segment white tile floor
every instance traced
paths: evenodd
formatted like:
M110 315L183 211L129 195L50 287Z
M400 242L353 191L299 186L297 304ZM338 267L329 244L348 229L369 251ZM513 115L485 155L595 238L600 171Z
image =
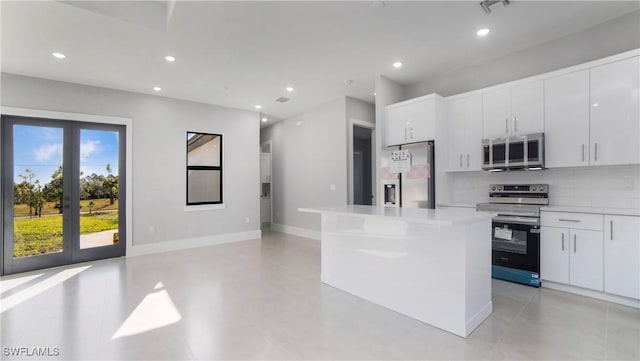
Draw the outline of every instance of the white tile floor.
M60 356L47 359L477 359L640 359L640 310L545 289L537 289L501 281L493 281L494 313L466 340L357 298L319 282L320 242L278 233L265 233L263 239L141 257L115 259L11 276L2 278L0 314L2 347L60 347ZM44 359L25 356L21 359Z

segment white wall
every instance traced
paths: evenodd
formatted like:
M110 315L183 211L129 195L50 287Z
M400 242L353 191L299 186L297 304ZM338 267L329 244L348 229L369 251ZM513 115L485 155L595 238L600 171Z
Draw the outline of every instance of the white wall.
M631 208L640 208L640 165L632 166L607 166L550 169L539 171L516 171L500 173L476 172L466 172L456 173L454 177L452 197L453 202L471 203L488 202L489 184L514 183L546 183L550 185L549 194L550 205ZM631 190L625 187L631 181Z
M180 241L226 234L259 230L259 119L257 113L211 105L141 94L2 73L1 81L2 91L2 105L7 106L76 113L124 117L133 119L133 200L133 245L147 245L170 241ZM223 134L223 186L225 209L215 210L185 211L186 183L186 131ZM149 232L153 225L155 232Z
M298 208L302 207L343 205L347 203L347 152L346 99L342 97L262 129L260 143L272 140L272 178L273 226L277 229L278 225L300 229L317 231L321 228L319 215L298 212ZM335 185L335 190L331 190L331 185Z
M547 42L486 62L469 67L441 74L436 74L406 86L406 99L433 93L437 93L443 96L449 96L548 72L583 63L630 50L640 48L640 12L634 12L591 28L551 41Z

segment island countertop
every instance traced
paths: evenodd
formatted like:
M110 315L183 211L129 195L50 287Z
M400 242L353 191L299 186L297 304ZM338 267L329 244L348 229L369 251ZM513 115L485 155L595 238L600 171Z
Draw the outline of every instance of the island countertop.
M298 211L308 213L331 214L347 215L358 217L381 217L386 218L391 217L408 222L442 226L453 226L459 224L469 223L489 219L495 216L497 213L475 211L475 209L461 208L432 209L416 208L381 207L377 206L357 205L344 205L346 206L298 208Z

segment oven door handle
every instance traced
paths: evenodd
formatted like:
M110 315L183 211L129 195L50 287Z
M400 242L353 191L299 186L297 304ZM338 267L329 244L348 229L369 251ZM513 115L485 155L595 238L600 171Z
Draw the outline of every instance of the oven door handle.
M512 216L496 216L491 219L495 222L499 222L515 224L532 225L539 225L539 219L537 218L522 217Z

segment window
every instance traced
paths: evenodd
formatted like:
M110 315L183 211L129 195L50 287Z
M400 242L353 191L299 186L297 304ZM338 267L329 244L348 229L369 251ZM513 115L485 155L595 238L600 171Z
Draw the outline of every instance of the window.
M219 204L223 202L222 191L222 135L218 134L212 134L191 132L187 132L187 205L215 204Z

